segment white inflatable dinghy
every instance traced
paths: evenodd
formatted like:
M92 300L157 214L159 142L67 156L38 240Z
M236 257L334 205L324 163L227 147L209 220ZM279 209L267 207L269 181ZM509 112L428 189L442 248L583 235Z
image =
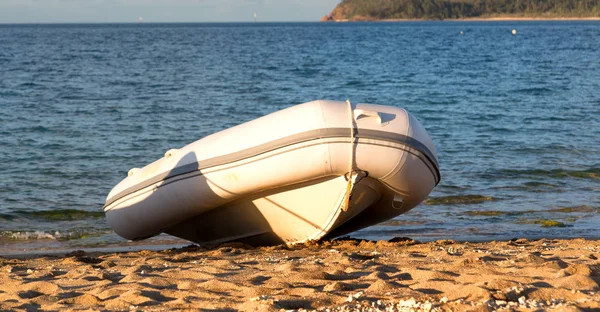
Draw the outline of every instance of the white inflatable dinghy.
M319 100L294 106L208 136L181 148L167 151L164 157L140 169L134 168L108 195L104 209L109 225L122 237L133 240L151 237L163 232L198 243L217 243L229 241L239 241L255 245L295 243L339 236L395 217L415 207L425 199L440 179L436 152L431 139L417 119L403 109L379 105Z

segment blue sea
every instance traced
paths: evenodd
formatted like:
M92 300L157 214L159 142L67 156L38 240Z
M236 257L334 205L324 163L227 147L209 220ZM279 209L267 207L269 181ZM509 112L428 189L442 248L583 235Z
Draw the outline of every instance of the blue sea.
M180 147L212 133L299 103L318 99L347 100L404 107L415 115L429 131L438 150L442 180L426 202L394 220L353 233L356 238L385 239L400 236L426 241L440 239L469 240L497 240L517 238L600 238L600 22L590 21L527 22L464 22L137 24L0 25L0 252L123 245L132 244L112 233L104 218L102 207L109 191L134 167L140 167L161 157L167 149ZM181 240L163 235L137 244L184 244Z

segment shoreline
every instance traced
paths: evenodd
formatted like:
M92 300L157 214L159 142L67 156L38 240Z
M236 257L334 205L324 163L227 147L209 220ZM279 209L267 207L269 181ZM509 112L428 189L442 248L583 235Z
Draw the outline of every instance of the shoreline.
M25 244L22 242L14 242L7 244L0 244L0 259L5 258L26 258L32 256L54 256L67 254L81 251L105 254L132 252L138 252L144 250L157 251L169 249L177 249L186 248L190 246L199 246L196 243L183 239L163 234L162 235L139 241L125 241L117 243L97 244L79 244L48 247L48 243L58 243L54 240L41 240ZM514 239L515 235L498 236L492 239L488 237L476 237L470 236L466 238L458 236L454 236L452 240L458 243L478 243L483 244L501 241L509 241ZM328 240L332 242L339 240L348 240L370 242L389 241L387 236L373 239L357 236L343 236L345 237ZM430 243L444 239L442 234L431 237L408 235L414 240L424 244ZM584 239L590 241L600 241L600 237L594 236L577 237L575 236L553 236L553 239L567 241L577 239ZM527 236L528 240L535 241L548 239L547 236L540 235L536 236ZM210 249L221 244L212 243L200 247Z
M388 241L370 241L351 239L315 242L291 246L253 247L237 243L222 244L213 248L205 248L193 245L179 248L116 252L88 251L79 250L64 254L40 255L0 256L0 310L37 308L60 310L78 308L115 310L213 309L278 311L282 309L295 309L340 311L344 309L382 311L389 309L453 310L478 309L539 310L586 309L600 309L600 240L568 239L513 240L484 242L461 242L442 240L424 243L407 238L398 238Z

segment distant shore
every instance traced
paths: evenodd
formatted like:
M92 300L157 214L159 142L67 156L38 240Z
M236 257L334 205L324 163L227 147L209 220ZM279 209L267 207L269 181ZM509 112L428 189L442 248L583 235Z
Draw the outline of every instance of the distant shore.
M328 20L322 22L408 22L431 21L600 21L600 17L475 17L471 18L445 19L364 19L354 20L350 19L346 20Z
M237 243L226 244L213 248L190 246L176 249L109 252L74 251L67 254L0 256L0 310L28 309L61 310L79 308L95 310L129 310L133 309L166 310L196 310L200 309L262 311L304 310L356 311L418 310L422 311L505 310L532 311L537 310L576 311L600 308L600 265L600 241L579 239L562 240L550 239L532 240L522 239L474 243L443 240L423 244L408 238L397 238L389 241L340 240L289 246L253 247Z

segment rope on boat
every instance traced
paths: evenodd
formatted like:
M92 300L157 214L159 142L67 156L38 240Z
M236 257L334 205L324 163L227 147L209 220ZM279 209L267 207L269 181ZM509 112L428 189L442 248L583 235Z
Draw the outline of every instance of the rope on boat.
M353 175L354 171L354 147L355 139L354 118L354 114L350 100L346 100L349 109L350 131L350 155L349 160L350 160L348 173L347 180L348 181L344 201L342 207L342 211L347 211L349 207L352 190L354 183Z

